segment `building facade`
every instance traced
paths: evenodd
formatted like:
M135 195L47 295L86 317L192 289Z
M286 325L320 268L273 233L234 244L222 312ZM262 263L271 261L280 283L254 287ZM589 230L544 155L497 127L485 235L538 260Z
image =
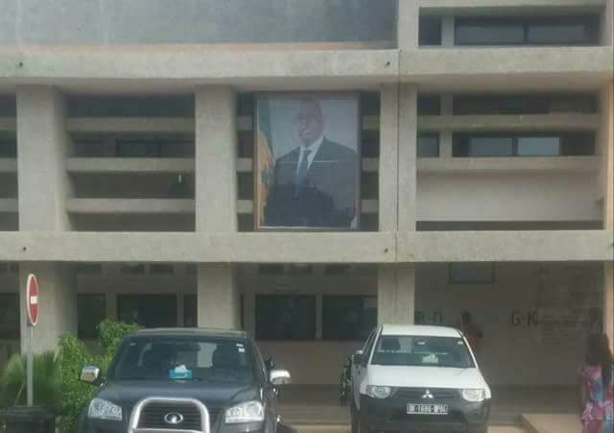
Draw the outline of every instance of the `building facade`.
M614 211L613 0L376 0L224 2L202 0L103 2L9 0L0 19L0 363L25 344L24 289L27 274L36 273L40 286L41 318L34 337L37 350L53 349L62 333L76 333L89 343L96 339L96 324L105 318L135 321L145 326L198 326L245 329L301 384L335 384L342 364L376 323L427 323L457 326L466 310L484 333L477 354L488 381L497 385L565 385L574 383L587 333L601 329L614 338Z

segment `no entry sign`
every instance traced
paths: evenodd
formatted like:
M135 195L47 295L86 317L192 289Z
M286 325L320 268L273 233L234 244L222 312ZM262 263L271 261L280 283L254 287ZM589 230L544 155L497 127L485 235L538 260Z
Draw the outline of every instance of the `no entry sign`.
M26 298L27 304L27 311L28 321L29 325L33 327L37 325L39 314L39 294L38 283L35 274L29 274L27 280L27 294Z

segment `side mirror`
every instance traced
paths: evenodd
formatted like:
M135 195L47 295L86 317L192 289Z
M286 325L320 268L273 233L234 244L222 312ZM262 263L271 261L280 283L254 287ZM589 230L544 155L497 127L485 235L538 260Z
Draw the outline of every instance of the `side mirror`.
M80 376L80 381L93 385L99 385L102 381L101 373L99 368L95 366L86 366L82 368Z
M270 381L274 386L285 385L291 383L291 376L289 372L285 370L272 370L269 375Z
M359 350L355 352L355 353L352 357L352 363L356 365L359 365L364 366L366 363L366 358L362 350Z

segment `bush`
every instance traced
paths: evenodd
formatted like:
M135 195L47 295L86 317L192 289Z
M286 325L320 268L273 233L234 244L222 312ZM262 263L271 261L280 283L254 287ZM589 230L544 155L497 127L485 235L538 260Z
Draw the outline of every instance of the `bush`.
M79 381L80 373L83 366L88 365L98 366L102 371L106 371L123 338L139 329L138 325L124 323L105 320L98 326L99 332L99 344L103 350L102 356L95 356L90 354L85 345L73 335L64 335L60 341L60 387L62 397L60 411L61 418L60 423L60 431L64 433L71 433L75 431L79 417L97 388Z
M60 382L59 363L53 352L47 352L34 355L33 378L34 405L42 406L55 414L59 413L60 399ZM27 404L26 374L26 357L19 354L14 354L10 359L6 365L0 377L0 407L7 407Z

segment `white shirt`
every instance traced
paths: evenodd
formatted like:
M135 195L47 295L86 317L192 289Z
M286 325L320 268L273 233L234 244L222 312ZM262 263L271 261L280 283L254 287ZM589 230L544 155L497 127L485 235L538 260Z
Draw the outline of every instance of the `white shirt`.
M308 156L308 163L307 168L311 168L310 167L318 151L324 140L324 136L323 135L315 141L311 145L307 146L300 146L300 153L298 162L296 170L297 174L303 160L305 150L309 150L310 152Z

